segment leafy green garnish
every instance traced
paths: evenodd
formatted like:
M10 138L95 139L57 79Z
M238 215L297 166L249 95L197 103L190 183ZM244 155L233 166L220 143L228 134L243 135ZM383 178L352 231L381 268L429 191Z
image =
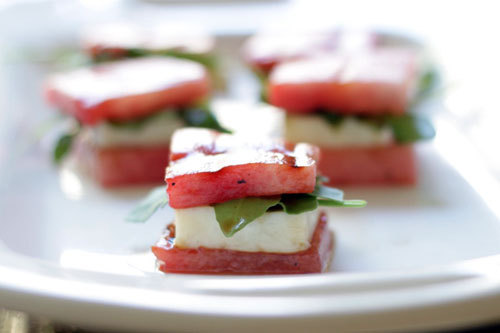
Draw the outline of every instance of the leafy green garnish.
M226 237L230 237L267 212L281 210L288 214L299 214L316 209L319 206L360 207L366 206L366 202L362 200L343 200L343 192L337 189L331 188L320 184L321 178L318 178L315 191L311 193L297 194L284 194L280 196L264 197L250 197L231 200L213 205L215 215L221 230ZM165 206L168 202L168 197L163 186L152 191L126 218L127 221L136 222L144 222L153 215L156 210Z
M280 202L280 196L275 197L250 197L232 200L217 204L214 205L215 214L221 230L226 237L230 237L245 227L249 223L261 216L265 214L268 209L276 205Z
M259 96L260 101L265 103L269 103L269 95L268 97L269 92L268 85L269 85L268 78L267 74L266 74L261 71L255 68L254 73L259 82L260 89Z
M64 126L63 133L59 137L56 142L54 146L53 153L53 161L58 165L70 151L72 146L75 139L79 133L81 128L77 122L70 122L70 126ZM51 126L59 125L66 120L65 118L61 118ZM63 125L67 125L65 122Z
M321 111L317 113L330 124L333 126L339 126L343 121L349 117L353 117L360 121L370 125L378 129L385 127L389 127L391 130L397 143L403 144L423 140L432 139L435 135L435 131L430 121L425 117L417 115L413 113L407 113L400 115L363 116L358 115L350 116L341 115L336 113L324 112Z
M283 194L279 203L284 212L288 214L300 214L304 212L311 211L318 207L318 203L315 197L308 194Z
M162 208L168 204L168 196L166 192L165 186L160 186L151 191L146 198L145 198L127 215L126 220L130 222L144 222L148 219L160 208Z
M132 58L141 57L149 55L152 55L152 52L146 49L136 48L131 48L126 50L126 56Z
M342 115L337 113L334 113L322 110L320 110L316 113L319 115L329 123L330 125L335 126L340 125L345 118L346 117Z
M199 53L189 53L183 52L176 50L160 50L156 51L152 50L136 48L132 48L127 50L126 56L131 58L147 56L155 55L162 56L168 56L185 59L191 60L199 63L212 70L216 67L216 61L215 56L211 54Z
M217 63L216 58L215 56L211 54L185 53L173 50L169 51L166 51L161 53L161 55L170 56L194 61L199 63L203 65L209 69L209 70L213 70L217 67Z
M194 108L190 109L179 111L179 116L183 119L187 126L207 128L216 130L220 132L226 133L230 133L232 132L221 126L214 114L208 110L203 108Z
M65 156L70 152L72 144L76 135L74 134L63 134L57 141L53 151L53 159L55 163L60 163L64 157Z
M428 119L410 113L398 116L385 116L384 121L392 130L395 140L399 143L409 143L421 140L425 140L433 138L435 136L435 132L434 128Z
M360 121L370 125L378 129L385 127L389 127L394 135L395 142L403 144L423 140L432 139L435 135L435 131L430 121L425 116L416 115L415 110L421 103L436 93L440 79L439 72L433 67L429 67L421 76L417 93L407 113L400 115L380 115L376 116L356 115L351 115L347 116L332 110L319 110L315 112L333 126L337 126L341 125L343 121L349 117L353 117Z
M318 203L320 206L341 207L361 208L366 206L366 201L362 200L341 200L343 201L332 200L318 199Z
M186 126L207 128L226 133L232 133L223 127L222 127L212 112L205 107L178 110L176 114L185 124ZM151 122L164 115L165 112L173 112L168 110L158 112L142 117L126 121L116 121L112 120L108 121L108 124L118 129L124 129L139 130Z
M412 103L413 108L414 107L429 98L435 95L439 91L440 91L439 87L441 83L441 78L438 70L434 67L431 66L421 74L417 92Z
M420 79L419 92L419 94L425 94L432 90L439 80L439 75L436 69L434 68L429 68L428 70L424 72Z
M118 129L125 129L138 130L145 126L148 123L152 121L160 116L165 112L172 112L170 111L162 111L158 112L155 112L155 113L125 121L108 120L107 123L113 127L117 128Z
M99 64L105 62L117 60L120 57L117 57L107 52L102 52L92 56L92 60L95 64Z
M216 217L222 231L226 237L230 237L243 228L249 223L263 215L269 211L283 210L286 214L299 214L316 209L319 206L354 207L353 208L366 206L366 202L362 200L343 200L343 191L322 185L318 181L314 192L305 194L284 194L279 197L251 197L240 199L231 200L223 203L213 205Z
M335 188L328 187L323 185L318 181L316 184L315 191L308 195L314 196L317 200L319 206L330 206L347 207L360 208L366 206L366 201L362 200L343 200L343 191Z
M344 195L343 191L338 189L325 186L321 184L321 181L317 181L316 183L315 190L311 193L307 195L313 196L319 198L338 201L342 201L343 199L343 195Z

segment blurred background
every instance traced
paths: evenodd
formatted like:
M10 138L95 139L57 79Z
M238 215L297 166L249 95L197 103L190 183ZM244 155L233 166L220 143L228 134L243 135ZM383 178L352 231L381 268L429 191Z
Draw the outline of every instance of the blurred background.
M467 136L485 167L500 180L500 130L500 101L497 90L500 73L500 26L498 1L463 1L439 0L404 1L388 0L369 1L353 0L348 1L290 0L229 1L105 0L0 0L0 136L9 134L5 124L25 122L21 115L8 111L20 106L24 109L35 109L30 123L43 120L51 111L44 105L40 94L43 75L50 71L80 65L83 61L76 51L80 48L80 33L86 27L96 24L118 21L150 24L174 21L198 26L216 37L217 52L233 60L239 58L238 48L247 37L261 30L276 29L293 31L308 28L340 27L358 29L369 29L401 36L422 43L432 55L443 79L442 108L449 113L459 131ZM26 314L0 309L0 333L37 331L41 332L80 331L76 328L51 323L49 319L32 318ZM226 90L221 95L251 100L258 96L258 83L240 84L241 80L247 80L249 70L238 64L221 65L239 69L225 76ZM498 327L482 329L496 332ZM460 154L460 147L456 146L456 153ZM4 153L0 148L0 161Z
M500 176L500 154L496 154L498 140L496 128L500 116L496 84L499 73L500 45L498 38L500 23L497 18L498 9L496 1L430 1L391 1L387 0L373 1L278 1L171 1L103 0L30 1L0 0L0 59L4 65L1 70L8 71L5 65L22 62L49 63L62 58L66 64L80 61L65 51L78 49L80 33L85 26L113 21L137 22L150 24L173 21L199 26L215 36L233 37L241 41L250 34L265 29L297 30L326 27L367 28L383 32L390 32L423 41L439 65L442 74L446 79L446 96L444 103L448 110L453 113L461 127L471 138L494 172ZM239 91L229 83L229 94L238 97L254 96L246 91ZM0 84L10 86L5 74ZM2 96L2 103L6 103L8 96ZM9 89L1 89L4 95Z

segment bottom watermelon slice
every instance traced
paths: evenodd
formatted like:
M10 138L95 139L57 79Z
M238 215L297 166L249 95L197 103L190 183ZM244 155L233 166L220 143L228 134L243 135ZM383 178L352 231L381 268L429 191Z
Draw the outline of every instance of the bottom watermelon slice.
M415 185L417 178L417 171L415 151L412 145L390 145L392 146L370 147L360 147L330 148L320 147L321 155L318 168L320 174L329 178L329 185Z
M78 143L77 150L77 157L79 161L89 172L94 179L102 186L106 188L134 185L139 185L162 184L164 180L165 171L169 158L169 145L163 145L144 147L96 147L86 142Z
M151 249L159 261L159 270L168 273L215 274L253 275L268 274L293 274L318 273L326 271L332 258L334 238L328 227L326 213L321 213L308 250L292 253L281 253L249 252L221 249L211 249L202 247L185 249L178 248L174 246L175 230L173 225L168 225L167 234Z

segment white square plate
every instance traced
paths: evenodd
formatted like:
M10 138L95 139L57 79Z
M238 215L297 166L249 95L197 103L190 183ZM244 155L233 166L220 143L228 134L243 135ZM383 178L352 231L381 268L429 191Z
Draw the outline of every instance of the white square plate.
M122 219L147 189L102 190L76 171L71 161L58 170L51 163L48 150L33 137L33 128L53 111L44 106L40 93L47 67L39 63L17 62L3 65L0 72L1 119L0 130L0 305L42 315L83 326L143 331L184 331L253 332L257 330L305 331L417 329L450 327L500 318L500 211L497 201L500 196L500 185L469 142L445 111L433 115L438 135L433 142L419 145L420 181L416 188L388 188L346 189L346 198L365 198L370 205L363 210L333 209L329 211L331 226L336 235L336 252L330 273L303 276L251 277L180 275L165 275L156 272L149 248L172 217L171 209L165 209L146 224L129 224ZM236 59L241 38L222 37L218 40L234 74L229 78L230 94L239 98L256 89Z

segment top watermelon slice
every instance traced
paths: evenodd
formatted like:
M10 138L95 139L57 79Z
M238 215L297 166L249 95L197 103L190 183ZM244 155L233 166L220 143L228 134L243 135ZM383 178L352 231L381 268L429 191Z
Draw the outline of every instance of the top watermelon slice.
M307 144L298 144L287 148L282 141L274 140L265 141L221 133L212 130L188 128L176 131L172 137L170 163L166 171L167 191L169 195L170 206L174 208L184 208L208 205L245 197L279 195L285 193L309 193L314 190L316 179L316 161L318 157L318 148Z
M269 97L271 104L281 107L290 112L305 113L320 110L341 114L359 114L364 115L391 114L401 114L406 111L412 99L418 78L416 53L412 50L399 48L382 48L374 50L350 54L326 55L282 64L276 67L270 75L269 88Z
M163 108L192 106L206 97L210 88L210 82L205 68L198 63L192 61L173 58L159 57L145 58L119 61L71 71L54 75L47 81L45 93L48 101L65 112L73 115L83 124L92 125L105 120L124 121L149 115Z
M193 54L198 55L207 54L213 51L214 43L214 39L203 31L189 25L176 23L172 23L147 26L138 25L127 23L118 23L114 22L90 27L83 32L82 39L82 45L85 51L94 59L117 59L130 56L131 52L139 51L139 52L152 54L172 51L184 54Z
M372 32L360 30L339 30L335 31L319 31L287 33L263 33L253 36L247 40L244 46L243 52L246 62L263 74L267 75L278 64L288 61L301 59L316 55L325 53L358 51L374 47L377 43L377 35Z

